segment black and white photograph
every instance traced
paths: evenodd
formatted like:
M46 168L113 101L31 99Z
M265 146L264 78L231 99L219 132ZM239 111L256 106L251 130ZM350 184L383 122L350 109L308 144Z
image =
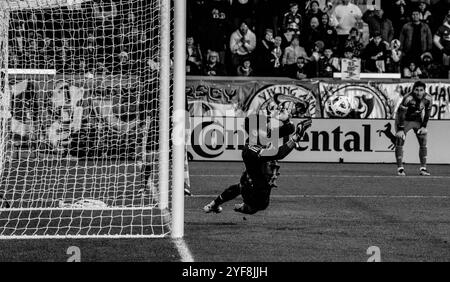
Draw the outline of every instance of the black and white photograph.
M158 273L171 280L274 279L285 270L295 274L295 265L285 263L318 262L450 262L450 0L0 0L0 262L145 262Z

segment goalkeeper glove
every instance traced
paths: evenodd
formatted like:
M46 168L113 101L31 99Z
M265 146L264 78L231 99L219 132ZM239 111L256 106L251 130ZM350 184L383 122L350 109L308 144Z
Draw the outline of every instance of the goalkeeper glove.
M294 142L299 142L303 137L306 131L312 124L312 119L308 118L310 119L306 119L298 123L296 127L296 130L293 137ZM299 145L297 144L296 144L297 146Z
M303 101L298 101L300 102L295 103L295 106L293 111L294 113L297 117L301 117L305 115L306 114L308 110L308 106L307 102Z

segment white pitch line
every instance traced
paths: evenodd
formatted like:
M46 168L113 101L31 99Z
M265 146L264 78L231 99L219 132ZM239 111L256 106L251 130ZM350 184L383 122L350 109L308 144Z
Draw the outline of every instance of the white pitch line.
M172 240L176 247L181 258L181 262L194 262L194 259L187 245L184 240L185 239L180 238L178 239L174 239Z
M450 199L450 196L440 195L383 195L271 195L272 198L388 198L421 199ZM218 195L212 195L204 194L202 195L193 195L189 197L198 198L213 198Z
M407 179L422 179L426 180L427 179L450 179L450 176L420 176L416 175L403 177L405 176L387 175L331 175L321 175L313 174L315 175L297 174L281 174L282 177L301 177L324 178L384 178ZM242 174L191 174L190 177L240 177Z

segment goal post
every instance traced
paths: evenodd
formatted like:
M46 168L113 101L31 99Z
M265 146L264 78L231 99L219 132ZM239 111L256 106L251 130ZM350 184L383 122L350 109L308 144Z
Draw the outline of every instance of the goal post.
M170 32L171 26L170 19L171 5L170 1L161 1L161 55L160 84L161 82L160 91L160 113L159 111L161 127L165 130L160 130L160 137L159 164L160 168L159 173L161 180L159 183L160 191L160 200L159 204L161 209L165 209L168 207L169 189L169 141L170 137L169 126L170 118L169 120L170 112L170 79L171 75L170 66Z
M185 69L186 23L186 2L184 0L180 1L175 1L174 19L174 32L175 36L174 49L174 92L176 98L174 102L174 128L173 132L174 148L174 160L173 164L174 178L173 204L174 208L173 213L172 237L177 238L183 237L184 232L183 228L184 224L184 172L184 162L186 154L185 137L185 132L186 128L185 123L186 118L185 97Z
M0 0L0 127L0 239L44 238L135 237L182 237L184 233L184 167L185 139L176 138L185 131L185 69L185 0Z

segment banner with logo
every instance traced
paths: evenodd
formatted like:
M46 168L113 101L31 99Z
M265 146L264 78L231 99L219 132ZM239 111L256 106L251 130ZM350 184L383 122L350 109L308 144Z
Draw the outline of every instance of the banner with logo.
M404 80L395 82L391 81L345 81L326 79L319 81L302 81L289 79L263 78L230 78L192 77L187 79L186 90L188 109L191 116L214 116L245 117L251 112L263 110L269 111L275 107L282 106L286 108L292 107L296 101L305 101L309 106L309 115L316 118L387 119L395 119L395 113L403 97L412 91L413 80ZM431 119L450 119L450 82L431 81L426 81L427 87L426 91L432 96L433 101Z
M309 106L309 114L313 117L320 117L317 98L318 92L318 82L307 82L290 79L262 78L234 78L228 79L203 77L205 78L188 78L186 84L186 92L190 116L216 116L245 117L248 113L263 110L269 110L276 106L282 106L286 108L292 107L296 101L305 101Z
M411 92L414 81L388 82L324 82L319 82L319 93L322 113L321 117L376 119L388 119L395 118L395 113L404 96ZM450 119L450 83L446 82L425 81L427 86L426 92L432 96L433 105L432 106L431 119ZM341 105L346 105L344 109L351 108L346 111L341 110ZM337 101L336 97L343 97Z
M347 119L314 119L311 127L300 144L284 161L293 162L338 162L375 163L395 163L394 148L395 133L393 120ZM241 161L241 151L247 137L244 130L244 118L223 117L219 118L210 117L202 118L190 118L188 153L193 160L224 161ZM450 137L450 121L430 121L428 128L428 159L429 163L443 164L450 163L450 153L442 148L447 148ZM419 163L417 139L412 131L407 134L404 150L404 161L408 163ZM299 122L296 118L293 122Z
M359 83L357 82L320 82L320 96L322 116L326 118L345 118L368 119L388 119L393 118L396 108L401 101L402 97L400 93L390 91L384 86L387 84L364 82ZM345 107L345 110L338 110ZM338 100L337 97L343 97Z
M450 119L450 82L424 81L426 84L426 92L432 96L432 104L431 119L446 120ZM394 106L395 110L400 102L400 97L404 96L412 91L412 87L414 80L409 82L393 83L384 83L380 84L380 87L385 94L389 99Z

